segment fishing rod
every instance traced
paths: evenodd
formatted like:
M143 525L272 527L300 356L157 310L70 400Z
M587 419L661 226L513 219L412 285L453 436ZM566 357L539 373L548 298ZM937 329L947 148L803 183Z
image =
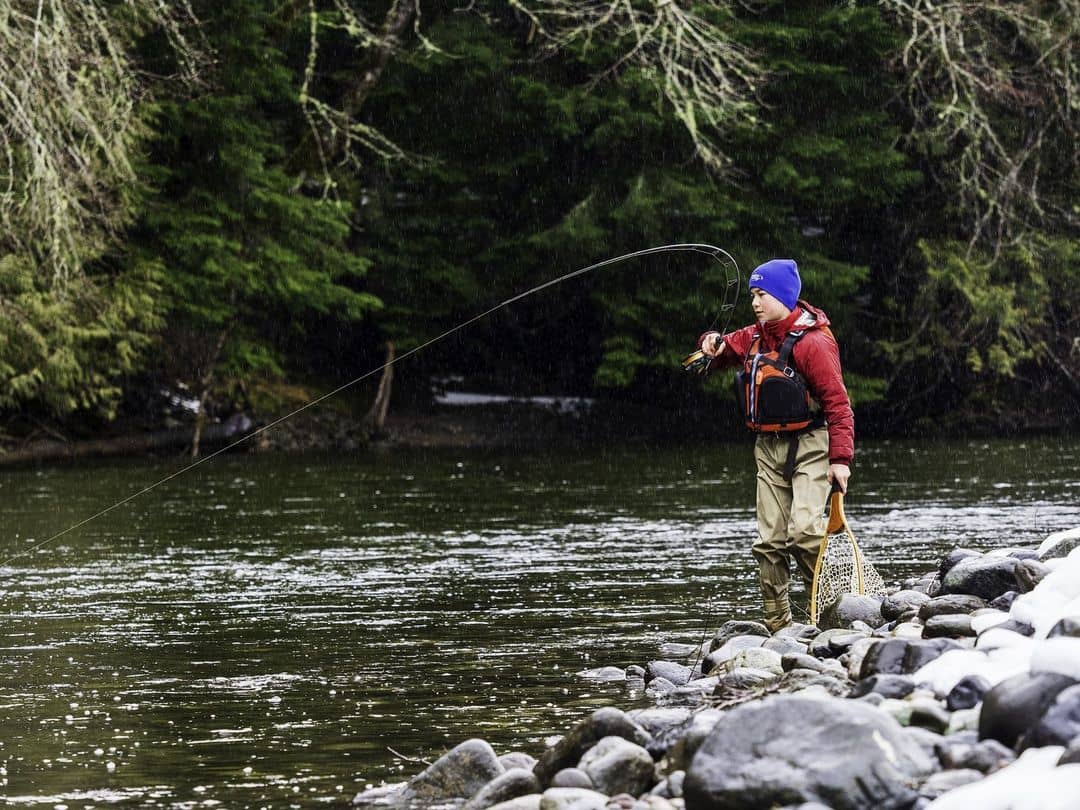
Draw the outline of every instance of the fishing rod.
M240 445L416 353L462 330L501 309L543 290L598 269L634 259L657 254L677 252L692 252L708 255L725 267L725 287L721 306L708 331L712 330L722 315L727 312L726 325L734 311L739 289L739 268L733 257L721 248L703 243L680 243L644 249L601 261L567 273L511 297L383 364L316 398L265 425L254 430L212 453L140 489L115 503L47 538L0 561L0 565L5 565L18 558L33 552L78 529L168 482L172 481L220 455Z

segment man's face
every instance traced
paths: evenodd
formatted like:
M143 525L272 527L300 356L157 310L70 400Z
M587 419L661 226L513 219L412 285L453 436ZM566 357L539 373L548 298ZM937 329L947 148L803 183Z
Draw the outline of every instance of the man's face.
M751 289L751 304L756 317L759 321L764 322L778 321L788 316L791 311L782 302L763 290L755 287Z

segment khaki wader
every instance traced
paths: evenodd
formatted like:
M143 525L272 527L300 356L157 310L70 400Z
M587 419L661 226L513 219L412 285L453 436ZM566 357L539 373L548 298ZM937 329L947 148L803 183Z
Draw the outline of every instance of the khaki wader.
M826 526L823 510L831 488L827 479L829 442L827 428L822 427L799 436L795 467L790 482L785 480L784 472L792 439L789 435L760 435L755 444L755 458L757 465L757 511L758 539L752 548L759 565L759 576L763 597L765 623L773 633L793 621L789 598L790 558L794 557L797 568L807 583L811 583L817 555Z

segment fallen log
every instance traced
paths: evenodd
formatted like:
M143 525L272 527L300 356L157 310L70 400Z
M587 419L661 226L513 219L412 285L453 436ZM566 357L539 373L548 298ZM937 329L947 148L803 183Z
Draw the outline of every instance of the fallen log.
M140 455L171 448L183 448L190 445L192 434L190 428L186 428L98 439L69 441L53 440L41 440L29 442L24 445L0 451L0 466L11 466L20 464L53 461L67 461L88 458ZM219 445L239 439L251 431L254 423L246 415L236 414L224 422L212 424L203 429L201 439L202 445Z

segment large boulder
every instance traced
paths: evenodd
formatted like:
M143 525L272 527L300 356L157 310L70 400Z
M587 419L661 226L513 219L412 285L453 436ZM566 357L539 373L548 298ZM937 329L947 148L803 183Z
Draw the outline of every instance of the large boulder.
M461 810L486 810L491 807L520 797L539 794L539 782L531 771L516 768L507 771L486 784L470 799L462 806Z
M850 628L857 622L863 622L873 628L878 627L885 623L881 610L882 598L862 595L846 594L827 607L823 612L819 623L822 629L841 628Z
M772 634L763 623L746 620L731 620L724 623L719 629L711 641L710 651L715 651L732 639L738 636L757 636L767 638Z
M909 807L917 798L916 788L935 768L931 760L892 718L874 708L858 702L797 695L782 695L738 707L723 715L696 753L685 778L684 791L687 810L754 810L816 801L837 810L896 810Z
M453 748L408 782L403 789L401 799L406 803L431 804L459 799L470 799L491 781L505 772L495 752L486 741L479 739L470 739Z
M995 739L1009 747L1014 747L1021 736L1038 724L1044 713L1060 692L1077 683L1075 678L1057 672L1045 672L1034 674L1021 674L1008 678L994 686L984 696L979 721L979 739Z
M1075 529L1053 533L1046 538L1040 546L1037 553L1042 561L1067 556L1072 550L1080 546L1080 527Z
M1013 557L990 555L962 559L951 568L942 580L941 594L968 594L978 596L988 602L1009 591L1021 591L1016 572L1020 561Z
M1080 739L1080 685L1074 685L1066 688L1058 693L1037 724L1021 741L1020 748L1038 747L1050 745L1068 746L1073 740Z

